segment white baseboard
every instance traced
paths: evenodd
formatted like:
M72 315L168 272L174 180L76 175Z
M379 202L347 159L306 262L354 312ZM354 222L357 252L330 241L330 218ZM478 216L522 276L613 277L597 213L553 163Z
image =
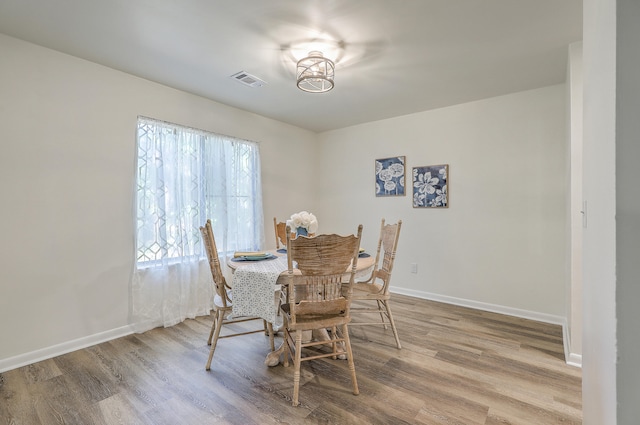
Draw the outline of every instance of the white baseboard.
M536 312L476 301L447 296L420 291L411 290L392 286L389 290L393 293L404 295L466 307L486 311L547 323L559 325L563 327L563 344L565 351L565 362L570 365L574 366L581 367L582 361L581 355L570 353L567 331L566 318L559 316Z
M581 368L582 366L582 356L578 354L572 353L571 352L567 358L568 359L566 363L573 366Z
M573 353L571 345L571 339L568 328L565 324L563 327L563 337L566 363L569 365L581 368L582 366L582 354Z
M404 289L406 288L390 287L391 292L440 302L492 312L553 324L564 325L565 321L565 317L514 308L476 301L419 291Z
M132 334L133 331L129 325L66 342L5 359L0 359L0 373L51 358L74 351L124 336Z

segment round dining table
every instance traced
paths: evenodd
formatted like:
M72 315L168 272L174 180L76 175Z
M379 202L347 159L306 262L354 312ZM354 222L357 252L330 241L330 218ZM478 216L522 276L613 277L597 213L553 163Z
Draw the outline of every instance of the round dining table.
M361 280L366 277L368 277L373 269L375 257L365 253L360 253L356 267L356 271L355 280ZM256 263L258 261L270 261L269 259L265 260L243 260L240 256L240 259L233 258L227 261L227 266L233 271L241 267ZM286 259L287 254L285 249L278 250L269 250L264 252L277 257L283 257ZM285 268L278 279L277 284L283 284L285 278L287 269ZM348 275L349 271L345 271L345 275Z
M232 285L234 314L261 317L274 324L274 331L278 328L276 321L276 310L279 297L273 295L278 292L280 287L286 283L287 269L287 256L286 250L271 250L264 252L262 256L250 256L234 258L227 261L227 265L235 273ZM361 252L356 265L355 281L367 280L374 268L375 257ZM282 345L276 351L268 353L265 363L269 366L276 366L284 350ZM309 337L319 340L324 340L329 338L326 330L317 330ZM251 270L251 274L236 280L236 271L246 267L245 271ZM350 267L345 273L345 277L349 277ZM256 259L263 257L267 254L265 259Z

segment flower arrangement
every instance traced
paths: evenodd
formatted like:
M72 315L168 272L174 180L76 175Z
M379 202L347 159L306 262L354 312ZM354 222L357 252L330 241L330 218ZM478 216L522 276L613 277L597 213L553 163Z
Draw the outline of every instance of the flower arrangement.
M297 234L307 235L316 233L318 228L318 222L316 218L313 214L306 211L302 211L292 215L286 224L293 230L295 230Z

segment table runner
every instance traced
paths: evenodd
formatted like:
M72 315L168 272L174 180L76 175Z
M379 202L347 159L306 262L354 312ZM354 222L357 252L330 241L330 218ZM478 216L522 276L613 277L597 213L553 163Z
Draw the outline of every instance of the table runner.
M253 316L262 318L273 324L275 320L277 306L275 302L274 295L277 280L280 274L287 269L287 257L285 256L272 260L258 261L247 263L237 267L233 275L233 281L232 290L233 294L232 309L233 316Z

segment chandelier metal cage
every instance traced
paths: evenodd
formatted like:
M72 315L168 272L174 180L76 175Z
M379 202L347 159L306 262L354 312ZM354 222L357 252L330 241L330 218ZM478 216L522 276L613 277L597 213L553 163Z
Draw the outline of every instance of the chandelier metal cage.
M334 86L335 64L329 59L324 57L322 52L316 51L311 51L307 57L300 59L297 63L297 84L298 88L306 92L317 93L322 93L331 90Z

